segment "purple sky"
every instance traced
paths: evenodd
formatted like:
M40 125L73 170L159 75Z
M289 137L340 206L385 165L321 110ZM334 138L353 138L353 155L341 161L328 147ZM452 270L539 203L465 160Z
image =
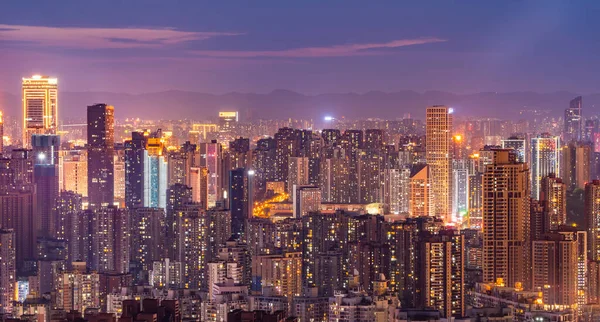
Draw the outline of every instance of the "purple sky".
M36 11L30 1L9 0L3 3L0 15L0 90L18 94L21 76L37 73L58 77L61 89L67 91L109 91L139 93L175 89L213 93L236 92L268 92L279 87L306 93L414 90L442 90L464 93L484 91L548 91L566 90L582 93L600 92L596 87L600 82L600 35L600 1L388 1L370 2L349 0L341 1L80 1L36 1Z

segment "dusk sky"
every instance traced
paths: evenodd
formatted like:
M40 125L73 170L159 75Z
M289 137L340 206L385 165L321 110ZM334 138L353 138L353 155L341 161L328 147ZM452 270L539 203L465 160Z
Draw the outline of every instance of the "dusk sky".
M462 93L485 91L532 91L547 92L565 90L586 94L597 92L600 81L600 2L594 1L242 1L3 1L0 7L0 90L18 94L21 77L37 73L58 77L62 91L108 91L138 93L175 89L211 93L223 93L233 91L265 93L278 88L308 93L414 90L441 90Z

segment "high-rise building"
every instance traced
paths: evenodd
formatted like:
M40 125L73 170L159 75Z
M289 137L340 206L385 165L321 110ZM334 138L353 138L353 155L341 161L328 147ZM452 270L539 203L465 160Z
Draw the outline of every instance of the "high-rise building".
M231 220L232 222L231 233L237 236L242 236L245 231L245 222L248 217L249 219L252 203L250 193L251 189L250 184L252 178L249 178L255 173L251 170L247 171L243 168L239 168L234 170L229 171L230 178L229 195L229 208L231 212Z
M452 166L451 162L452 158L451 152L453 131L453 109L445 106L433 106L427 108L426 119L426 157L430 176L432 209L434 215L443 219L447 222L451 222L452 204Z
M464 316L466 307L465 304L465 274L464 269L465 261L464 246L465 248L464 236L457 231L451 230L442 231L437 235L426 238L420 243L420 253L419 257L421 261L419 273L422 276L418 279L422 283L420 290L423 295L423 306L439 310L443 317L449 318L453 316L458 317Z
M15 234L12 229L0 229L0 315L10 316L13 312L13 303L15 295L16 283L16 265Z
M69 262L81 260L83 257L79 252L81 248L80 245L82 237L84 239L83 233L80 229L79 222L82 210L82 197L81 195L71 191L62 191L55 204L56 222L56 232L55 237L58 239L67 241L68 249L67 259Z
M409 209L410 181L410 167L404 166L397 169L384 169L384 185L383 189L384 199L384 203L389 206L389 212L395 214L408 213Z
M342 136L339 129L323 129L321 132L322 137L326 146L338 146L341 144L341 140Z
M146 146L147 136L141 132L132 132L132 139L125 142L125 203L127 208L144 207L144 178L145 160L147 155Z
M544 235L542 240L536 240L532 241L532 290L542 292L543 303L547 305L558 305L573 308L575 308L578 302L578 244L577 240L578 234L570 232L561 232L557 232Z
M36 194L32 186L30 190L14 191L8 191L0 194L0 227L7 229L13 229L15 236L15 244L17 269L22 270L25 260L35 258L37 237L42 223L36 218L37 212Z
M287 182L289 175L288 176L289 168L289 161L290 157L298 156L299 152L299 146L300 144L296 130L287 127L285 128L280 128L274 136L275 146L275 171L273 181L282 182ZM291 188L286 186L286 189Z
M358 164L358 152L363 146L363 130L346 130L342 138L342 146L344 149L344 154L349 158L349 182L348 186L349 200L350 203L359 203L359 187Z
M34 134L31 139L34 167L34 180L36 187L36 199L38 212L36 220L40 223L39 237L54 237L56 221L55 220L54 205L59 193L59 157L60 139L58 135L42 134Z
M215 140L213 140L209 143L201 143L199 148L200 154L200 166L205 167L208 171L207 193L208 199L206 207L208 208L216 207L217 201L221 201L224 197L223 192L223 183L222 152L222 145Z
M358 201L361 203L382 203L383 201L382 189L383 185L383 171L384 167L382 154L377 150L373 150L359 149L356 153L358 185Z
M383 148L384 142L384 131L380 129L367 129L365 132L364 144L363 148L367 150L379 150Z
M194 289L201 288L206 282L206 273L205 268L208 261L207 257L209 237L208 221L204 210L200 204L186 204L176 210L177 221L176 244L176 252L175 260L183 263L183 287Z
M578 141L582 139L583 122L582 113L582 97L578 96L570 101L569 108L565 109L564 122L564 131L563 138L565 142L569 142L573 140Z
M114 157L114 162L113 166L114 172L113 171L114 179L114 201L120 205L120 207L124 207L126 198L126 169L125 150L121 148L122 149L116 150Z
M576 188L584 189L586 183L592 178L591 174L592 164L592 144L580 142L572 141L561 149L562 154L561 167L562 165L561 173L568 190L572 190Z
M177 289L182 287L182 263L170 260L169 258L165 258L164 261L153 262L153 268L151 273L152 279L150 282L153 286L160 288L172 288Z
M252 271L253 289L261 290L266 287L275 287L276 294L280 296L286 296L290 301L293 296L300 296L302 289L302 253L298 252L287 252L282 254L262 255L252 257Z
M468 164L467 160L460 160L456 159L452 161L452 175L453 179L452 184L452 195L453 203L452 214L455 222L462 222L464 218L468 213L469 199L469 179Z
M88 170L87 157L85 151L73 150L74 151L69 151L62 157L62 175L60 191L71 191L86 197L88 193Z
M287 190L290 194L293 190L294 185L309 185L309 158L305 157L289 157L288 162L288 167Z
M566 224L567 218L566 204L567 196L566 191L566 186L561 179L556 177L554 174L550 174L542 179L540 199L543 203L544 207L544 215L545 221L543 224L545 228L544 231L556 230L561 226Z
M129 272L129 265L131 248L130 245L131 220L129 210L121 209L112 206L97 209L89 212L90 216L87 216L90 221L88 224L91 229L91 268L100 272L114 272L125 273Z
M531 198L539 200L541 189L541 182L542 178L552 173L554 173L557 177L561 177L560 166L560 141L559 137L554 137L546 133L531 139Z
M512 149L516 151L517 157L517 162L524 162L522 163L528 162L528 152L526 144L527 142L524 138L516 136L512 136L507 139L502 140L502 148L507 149Z
M20 189L25 188L29 185L34 184L33 171L34 159L32 150L22 149L16 149L11 152L9 167L14 177L14 184L16 188Z
M300 218L307 215L311 212L316 212L320 211L321 201L321 189L316 186L304 186L294 185L292 198L293 204L293 208L294 218Z
M22 79L23 126L23 146L27 148L31 146L30 142L32 134L55 134L58 128L58 90L57 79L38 75L34 75L31 77Z
M529 201L529 170L526 164L517 162L513 150L493 149L494 156L492 164L487 164L483 179L483 281L489 283L499 283L512 287L520 283L526 287L529 279L529 249L530 238L529 224L530 220L529 215L530 208Z
M600 261L600 180L593 180L592 182L588 182L585 187L585 194L584 209L587 228L588 252L588 258L592 261Z
M320 169L321 173L321 177L322 197L324 202L335 203L350 203L349 181L350 179L349 159L342 156L336 156L322 160Z
M106 104L96 104L87 107L87 135L88 169L88 200L90 208L104 207L113 205L114 199L114 107Z
M143 207L160 208L165 209L167 205L167 190L168 174L167 163L164 144L161 138L155 137L151 137L147 139L146 149L144 155L143 196Z
M431 204L430 200L431 196L430 181L428 165L420 164L413 167L411 171L409 184L410 184L409 213L411 217L419 217L430 216L431 212Z
M138 275L146 275L152 268L153 262L164 260L167 243L165 239L166 233L165 214L164 209L156 208L145 208L141 207L132 211L133 218L131 223L133 227L131 237L131 246L132 258L139 271ZM148 281L149 276L136 276L137 281Z
M56 307L68 311L76 310L83 313L87 308L100 308L100 278L98 272L87 272L83 269L74 269L73 271L63 272L59 275L56 293ZM86 263L77 263L84 267Z
M250 138L237 138L229 143L229 149L228 153L230 168L231 169L243 168L248 169L252 166L252 156L250 152Z
M186 141L178 150L168 152L168 175L169 181L168 185L170 186L177 183L191 186L191 173L190 175L191 168L195 166L199 162L197 154L196 145Z

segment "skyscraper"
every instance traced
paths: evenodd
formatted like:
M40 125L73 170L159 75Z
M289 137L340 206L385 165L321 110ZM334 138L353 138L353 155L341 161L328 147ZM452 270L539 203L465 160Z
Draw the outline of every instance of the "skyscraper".
M141 207L136 209L132 213L133 218L132 223L131 247L132 257L139 271L136 277L138 281L148 281L148 271L152 269L152 263L158 261L165 259L165 249L167 245L165 238L166 233L165 214L164 209L156 208L145 208Z
M588 258L592 261L600 261L600 180L595 180L591 182L588 182L585 186L585 197L584 206L585 218L587 226L588 251L589 253Z
M465 263L464 248L464 236L457 231L451 230L444 230L438 235L427 237L420 244L420 253L419 257L421 261L419 273L421 275L419 279L423 284L420 288L423 294L423 307L431 307L440 311L443 317L448 318L452 316L460 317L465 315L465 280L464 267Z
M217 202L223 200L222 182L223 184L222 153L222 145L215 140L213 140L209 143L201 143L199 148L200 152L200 166L206 167L208 170L208 185L207 190L208 199L206 207L210 208L215 207Z
M453 206L452 211L453 217L458 222L462 222L464 216L466 216L468 212L469 200L469 174L467 160L458 160L456 159L452 161L452 171L453 183L452 190Z
M168 174L167 163L165 153L165 148L162 139L156 137L152 137L147 139L146 151L144 151L144 158L143 203L144 207L161 208L166 210L167 202L167 178Z
M31 78L22 78L22 85L23 123L23 147L30 147L31 134L55 134L58 126L58 92L57 79L46 76L34 75Z
M531 139L531 198L539 200L540 196L542 178L552 173L559 177L561 176L560 167L560 141L559 137L550 136L547 132L537 137Z
M143 206L144 190L144 176L145 160L147 157L146 145L147 137L144 132L132 132L132 139L125 142L125 203L127 208L131 208Z
M543 296L543 303L549 305L563 305L569 307L573 307L578 301L578 244L577 240L578 234L569 232L557 232L544 235L543 240L536 240L532 242L532 286L533 290L542 292Z
M519 283L526 286L530 275L529 264L529 245L530 241L529 220L529 170L526 164L517 162L513 151L505 149L493 150L494 156L492 164L487 165L483 178L483 281L489 283L501 283L513 287Z
M37 238L41 224L34 216L38 213L35 190L30 186L31 190L13 191L9 191L0 195L0 227L7 229L13 229L15 234L16 263L19 270L23 268L24 260L34 258Z
M430 179L428 166L424 164L415 165L411 171L409 182L410 187L409 210L410 217L417 217L430 216L431 212L431 207L430 200L431 196Z
M9 316L12 313L16 282L16 262L15 235L13 229L0 229L0 316L5 315Z
M244 168L240 168L229 171L230 180L229 193L229 208L231 212L231 218L232 224L231 231L234 235L240 237L245 231L245 221L248 217L250 208L249 205L249 194L250 190L249 187L250 181L249 175Z
M590 181L592 165L592 148L591 144L587 143L571 141L567 145L562 147L561 151L562 155L561 166L562 166L561 175L566 185L568 190L572 190L576 188L583 189L586 182Z
M426 157L430 175L433 214L443 219L447 222L451 222L452 204L452 166L451 162L452 158L451 152L452 144L453 109L445 106L433 106L427 108L426 115Z
M384 203L388 205L392 214L408 213L409 209L410 181L410 167L404 166L399 169L384 169Z
M314 186L306 186L294 185L293 190L293 213L295 218L300 218L307 215L311 212L316 212L320 211L321 201L321 188Z
M567 217L566 204L567 197L566 192L567 191L566 186L561 179L552 174L542 179L542 183L540 199L542 201L544 208L544 215L545 221L543 224L545 228L545 231L556 230L561 226L566 224Z
M514 149L517 155L517 162L528 162L526 144L527 141L524 138L516 136L512 136L507 139L502 140L502 148L506 149L510 148Z
M88 197L90 208L113 205L114 200L114 107L106 104L95 104L87 107L87 131L88 153Z
M88 170L87 157L85 151L72 150L67 152L62 158L62 177L60 181L61 182L60 191L72 191L84 197L87 197L88 191Z
M565 109L564 122L564 131L563 138L565 142L569 142L572 140L578 141L582 139L582 132L583 128L582 125L583 121L582 116L582 97L578 96L570 101L569 108Z
M40 223L39 230L39 236L46 237L54 237L56 221L55 220L54 206L59 193L59 172L58 174L60 139L58 135L42 134L34 134L31 139L31 143L33 151L34 173L34 180L36 187L37 207L38 211L36 221Z

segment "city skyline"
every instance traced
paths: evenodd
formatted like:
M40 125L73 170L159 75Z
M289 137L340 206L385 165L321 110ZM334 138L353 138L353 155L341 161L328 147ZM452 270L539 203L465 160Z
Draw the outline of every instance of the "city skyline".
M600 26L576 14L594 4L463 2L364 4L352 0L342 3L259 2L238 6L226 3L132 1L83 5L68 0L56 6L9 3L7 12L16 14L0 24L1 69L0 83L0 322L509 322L596 322L600 316L600 113L600 94L583 95L567 91L539 94L527 88L551 90L560 85L589 91L595 82L593 49L599 44L586 27ZM220 95L201 93L245 86L259 92L274 84L294 90L276 89L264 94L232 92ZM21 84L20 95L4 89L5 79ZM467 92L467 88L482 90L491 84L508 92ZM409 80L420 92L393 89ZM461 94L427 90L440 84ZM299 94L314 91L340 91L336 94ZM351 91L386 85L386 90Z

